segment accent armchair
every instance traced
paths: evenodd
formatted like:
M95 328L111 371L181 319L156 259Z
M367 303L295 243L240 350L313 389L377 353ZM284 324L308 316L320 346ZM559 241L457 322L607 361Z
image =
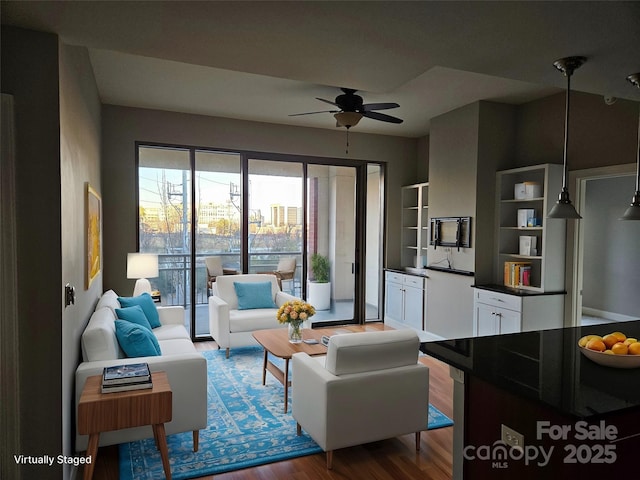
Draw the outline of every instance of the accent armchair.
M226 349L226 357L229 358L230 348L242 346L258 345L252 334L255 330L278 328L285 328L287 324L280 324L276 317L278 308L286 302L299 299L280 290L277 280L274 275L256 274L241 274L232 276L222 276L217 279L215 293L209 297L209 319L210 333L220 347ZM247 292L250 298L251 305L243 305L239 299L234 283L244 284L247 291L246 284L262 284L270 282L270 289L266 300L258 295Z
M380 440L411 433L415 434L416 451L420 449L420 432L428 428L429 368L418 362L419 338L414 331L408 329L334 335L329 342L325 365L303 352L294 354L292 358L292 414L297 423L298 436L303 428L326 453L327 469L332 469L333 450Z
M204 257L204 260L206 269L207 291L212 291L213 285L216 281L217 277L224 275L234 275L240 273L233 269L229 269L223 268L222 263L222 258L218 256L210 256L208 257Z
M294 257L288 257L280 259L275 271L271 271L257 272L263 274L272 274L276 276L279 285L281 290L283 290L283 281L287 281L294 282L295 273L297 265L296 258ZM293 287L290 291L293 294Z

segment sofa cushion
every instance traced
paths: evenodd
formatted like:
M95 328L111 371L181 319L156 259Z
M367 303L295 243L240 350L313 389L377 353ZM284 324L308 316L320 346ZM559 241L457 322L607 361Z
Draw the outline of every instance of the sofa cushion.
M285 324L280 324L276 318L277 309L254 309L250 310L233 310L229 311L229 330L231 333L242 332L252 332L256 330L278 328L288 326Z
M161 356L161 350L156 338L150 330L137 324L122 320L115 320L116 337L122 349L128 357Z
M167 325L163 325L154 329L153 328L153 333L158 340L159 341L171 339L185 339L191 341L189 334L184 325L171 324Z
M276 308L271 289L271 282L234 282L234 287L238 301L238 309L241 310L257 309L272 308Z
M135 297L118 297L118 301L122 307L130 307L136 305L140 305L152 328L156 328L161 326L156 306L151 297L148 293L144 293Z
M115 309L122 307L118 300L118 296L113 290L109 290L101 296L95 309L96 311L100 309L105 307L110 308L115 316Z
M332 336L328 346L326 361L326 370L335 375L351 374L381 370L416 364L418 359L419 339L415 331L408 329L375 332L353 333L336 335Z
M116 337L114 323L116 316L114 312L111 308L103 307L95 311L92 315L87 326L84 331L81 338L83 357L83 361L90 361L111 360L125 357L124 353L120 347Z
M116 309L116 314L118 319L127 321L144 327L151 331L151 326L141 307L139 305L135 305L131 307L120 308Z
M198 353L195 347L191 341L187 339L168 339L159 342L163 357L188 353Z

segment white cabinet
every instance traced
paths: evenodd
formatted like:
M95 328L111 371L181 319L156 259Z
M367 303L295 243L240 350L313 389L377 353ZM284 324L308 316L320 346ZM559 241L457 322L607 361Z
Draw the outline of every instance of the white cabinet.
M563 327L564 294L538 294L518 295L478 288L474 288L474 319L473 332L474 336L480 336L513 333Z
M425 278L417 276L387 271L385 277L385 321L393 322L419 330L423 330L424 326L426 293L425 286Z
M401 263L403 267L423 268L427 264L426 257L429 238L428 230L429 226L428 221L428 183L413 184L401 188L402 202Z
M497 201L496 206L496 218L497 222L495 280L497 284L509 284L506 277L508 266L524 263L531 268L526 275L528 285L517 285L518 288L539 292L560 291L564 290L565 240L566 221L562 219L550 219L546 218L561 187L562 173L562 165L550 164L524 167L498 172L496 180ZM534 251L521 252L521 237L525 237L523 242L528 242L527 238L535 238L536 246Z
M520 331L521 315L519 311L505 309L491 305L480 303L475 303L475 323L474 336L481 336L512 333L516 333Z

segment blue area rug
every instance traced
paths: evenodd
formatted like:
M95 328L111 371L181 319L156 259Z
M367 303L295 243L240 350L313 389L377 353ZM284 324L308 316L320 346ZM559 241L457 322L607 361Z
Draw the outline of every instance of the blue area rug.
M301 436L296 436L296 423L291 414L283 412L283 386L268 373L266 386L261 385L263 352L262 347L233 348L230 358L226 360L224 350L204 352L208 367L208 428L200 431L199 451L193 453L192 432L169 435L167 440L173 480L179 480L217 474L322 452L318 445L305 433ZM165 479L160 456L152 438L119 445L120 480ZM454 423L430 404L428 430L449 426Z

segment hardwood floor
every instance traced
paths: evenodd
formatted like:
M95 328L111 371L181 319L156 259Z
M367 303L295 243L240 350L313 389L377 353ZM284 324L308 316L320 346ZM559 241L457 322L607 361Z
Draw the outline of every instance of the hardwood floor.
M215 480L321 480L328 479L373 480L439 480L452 478L452 462L453 428L449 427L431 431L426 431L421 433L421 448L419 452L415 452L415 438L413 434L335 451L333 457L333 470L327 470L325 454L323 453L217 475ZM447 365L428 356L419 359L430 368L430 403L452 419L453 413L453 385ZM118 480L118 446L100 447L93 479L102 480ZM195 344L199 351L217 349L215 342L200 342ZM199 480L212 480L214 476L205 476Z

